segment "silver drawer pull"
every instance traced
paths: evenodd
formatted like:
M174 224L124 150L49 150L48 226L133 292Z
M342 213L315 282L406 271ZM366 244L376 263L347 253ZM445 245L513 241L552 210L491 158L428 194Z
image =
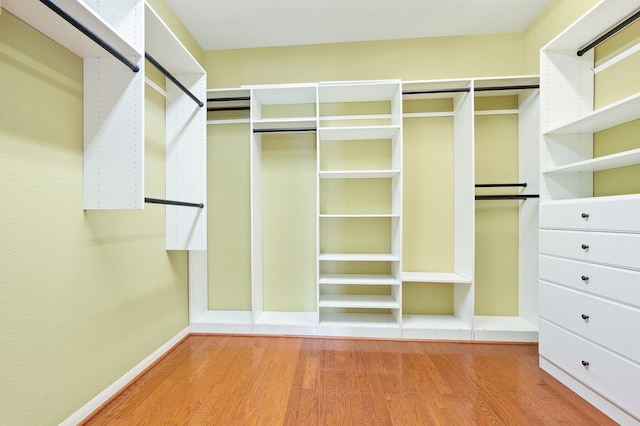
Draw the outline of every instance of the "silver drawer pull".
M582 313L581 318L586 321L587 320L589 320L589 315L583 314Z
M589 214L587 213L582 213L581 216L583 219L587 219L589 218Z
M585 244L582 244L581 247L583 250L587 250L589 249L589 245Z
M590 365L588 361L582 360L581 362L584 367L588 367Z
M589 280L589 277L584 275L582 275L581 278L581 280L585 282Z

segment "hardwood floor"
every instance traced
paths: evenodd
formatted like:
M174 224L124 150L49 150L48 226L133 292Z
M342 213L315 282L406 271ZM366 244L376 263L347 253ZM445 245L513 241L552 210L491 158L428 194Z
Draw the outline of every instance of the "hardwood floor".
M86 425L163 425L440 425L603 425L615 424L539 368L536 345L516 345L283 337L191 335L163 359L88 420Z

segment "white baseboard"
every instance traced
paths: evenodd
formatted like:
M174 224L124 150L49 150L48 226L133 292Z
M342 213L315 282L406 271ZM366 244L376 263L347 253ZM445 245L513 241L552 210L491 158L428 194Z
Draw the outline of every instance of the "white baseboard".
M139 375L170 350L185 337L189 335L190 329L187 327L181 331L125 374L60 424L62 426L73 426L78 424L84 420L112 397L126 386Z

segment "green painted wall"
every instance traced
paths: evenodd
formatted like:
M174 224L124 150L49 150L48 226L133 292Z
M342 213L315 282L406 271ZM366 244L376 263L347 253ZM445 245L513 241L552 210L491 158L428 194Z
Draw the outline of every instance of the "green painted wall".
M0 181L0 325L0 423L8 425L58 424L72 414L188 325L187 304L187 257L185 252L166 252L165 247L165 215L163 206L151 206L139 211L83 211L82 116L82 60L6 12L0 14L0 163L2 174ZM165 194L164 98L149 90L146 99L145 191L154 195Z

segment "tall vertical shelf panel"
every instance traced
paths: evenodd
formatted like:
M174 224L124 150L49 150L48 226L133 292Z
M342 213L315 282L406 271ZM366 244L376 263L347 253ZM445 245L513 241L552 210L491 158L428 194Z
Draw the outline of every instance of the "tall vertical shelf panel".
M638 424L640 420L640 354L634 332L640 322L640 304L636 295L640 289L640 224L637 213L640 203L640 194L594 196L593 172L640 164L637 148L594 158L594 133L640 119L639 94L633 94L619 101L595 109L594 50L589 50L579 57L579 50L639 10L640 3L630 0L603 0L541 50L541 117L540 160L541 164L540 253L540 366L620 424ZM637 138L635 134L620 132L623 138ZM617 66L626 66L622 59ZM625 57L623 52L616 60Z
M401 287L402 142L402 121L401 86L399 81L373 81L369 82L320 83L318 87L319 116L318 153L319 198L318 203L318 290L319 330L321 334L338 335L400 337L402 292Z
M207 195L206 182L207 178L206 157L206 109L166 77L166 199L205 204L203 208L166 205L166 249L171 250L206 250L207 246ZM206 98L206 72L151 8L145 3L145 51L163 67L202 104Z
M251 237L252 307L254 330L263 333L284 333L314 334L317 323L317 302L314 293L316 277L313 256L316 235L314 214L316 197L311 196L317 189L317 179L315 175L317 114L317 84L312 84L250 86L251 117L250 121L251 141ZM296 300L291 296L301 292L301 288L311 289ZM291 175L292 168L303 175ZM309 186L303 176L312 177ZM286 205L297 200L298 206ZM300 222L311 226L300 227ZM301 201L297 196L304 197L306 201Z
M432 100L452 102L448 109L419 113L406 114L407 119L422 119L432 117L452 116L453 150L453 168L452 172L453 188L453 256L452 269L442 270L406 270L402 272L402 282L423 285L441 284L453 286L453 311L451 315L415 314L403 314L403 336L409 338L426 338L468 340L472 339L474 293L473 292L475 228L475 220L473 198L474 161L473 80L461 80L435 81L413 81L403 83L404 100L409 101ZM433 209L437 209L440 203L452 201L435 199L425 195ZM420 142L426 144L437 142L425 140ZM437 222L429 225L438 228Z
M65 47L83 58L84 78L83 96L84 106L84 209L140 209L144 207L144 123L143 119L144 103L144 32L140 31L144 24L144 0L97 1L59 0L56 4L118 51L139 69L136 73L39 1L10 0L3 3L4 8Z
M539 165L538 161L539 107L539 76L515 76L511 77L476 79L474 89L476 99L484 97L500 98L505 97L517 97L517 110L494 110L476 111L476 117L482 114L492 115L499 114L517 114L517 139L512 142L517 144L518 160L518 183L525 183L526 187L518 190L517 195L533 197L507 201L518 203L518 278L516 283L517 289L517 315L505 316L474 315L474 340L519 341L538 341L538 265L537 261L538 243L538 223ZM478 283L476 279L476 293L478 290ZM479 184L488 182L475 182Z

